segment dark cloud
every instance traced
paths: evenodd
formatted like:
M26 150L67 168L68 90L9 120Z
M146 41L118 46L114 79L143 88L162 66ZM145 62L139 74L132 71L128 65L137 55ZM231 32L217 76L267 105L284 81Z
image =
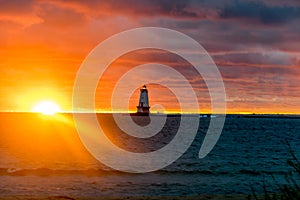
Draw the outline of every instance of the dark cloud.
M289 55L285 53L279 52L258 52L250 53L252 52L249 52L245 53L232 53L221 55L215 55L213 56L214 60L222 65L231 65L256 66L267 66L270 70L269 66L277 66L275 67L281 66L283 67L292 65L294 62L294 58L293 58Z
M88 8L90 12L96 16L115 15L123 15L139 17L153 17L166 16L178 18L195 18L200 17L198 13L193 11L189 4L189 1L175 0L146 0L142 1L136 0L130 0L126 1L120 0L96 1L89 0L87 1L82 1L68 2L71 4L77 4ZM65 1L59 1L65 4Z
M157 7L159 12L160 10L162 14L163 13L172 16L176 16L189 17L194 18L198 16L197 13L190 11L186 9L188 5L188 1L176 0L162 0L164 1L158 0L154 0L156 1L149 1L152 2L154 6L152 7Z
M264 24L276 24L285 23L300 17L300 7L294 7L286 5L282 6L277 5L272 6L268 6L262 1L235 1L233 4L227 5L221 10L219 14L220 18L226 19L230 18L235 19L242 18L250 20L256 20Z

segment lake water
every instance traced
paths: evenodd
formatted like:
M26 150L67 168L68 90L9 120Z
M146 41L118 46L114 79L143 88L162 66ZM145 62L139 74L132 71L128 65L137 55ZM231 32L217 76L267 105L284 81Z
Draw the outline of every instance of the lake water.
M201 118L198 133L193 143L181 158L172 164L158 171L141 174L132 174L113 170L100 163L92 157L82 144L75 129L71 114L62 114L58 116L47 117L38 114L26 113L0 113L0 196L33 195L108 196L183 196L203 194L251 194L251 184L259 194L264 191L261 185L264 179L270 191L276 191L275 183L271 176L273 175L279 184L286 184L284 176L292 168L285 163L292 157L287 144L287 140L296 154L300 159L300 119L272 118L239 118L227 117L223 131L218 142L212 151L203 159L198 159L198 153L207 129L209 118ZM124 134L120 134L115 129L111 129L114 125L110 115L99 115L99 120L106 125L107 131L111 131L109 137L119 146L130 151L145 152L160 148L172 140L180 118L176 117L168 118L166 127L159 136L143 140L131 138Z

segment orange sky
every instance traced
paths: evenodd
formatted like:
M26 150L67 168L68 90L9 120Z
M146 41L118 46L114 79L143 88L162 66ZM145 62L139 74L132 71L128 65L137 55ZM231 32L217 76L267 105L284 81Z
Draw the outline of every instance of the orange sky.
M258 14L254 13L252 4L247 1L236 3L229 0L227 4L213 1L209 3L174 1L109 1L102 2L88 1L76 1L72 2L43 0L39 1L30 0L21 2L10 1L2 2L0 9L0 111L30 111L37 102L47 99L57 102L64 111L72 111L72 90L77 71L84 59L95 46L112 35L132 28L148 26L155 26L173 29L189 35L205 47L216 63L224 80L227 98L227 113L300 113L299 77L300 73L300 31L298 27L299 21L299 3L288 3L281 5L280 1L262 1L255 6L259 8ZM145 55L141 52L137 52L123 56L112 65L106 73L106 78L103 79L105 87L98 87L96 101L97 110L110 110L109 97L114 82L121 76L121 72L142 63L153 62L159 62L171 66L180 65L187 74L188 64L173 55L154 52ZM168 111L176 111L178 104L175 97L165 88L155 85L149 85L150 104L163 104ZM202 112L210 112L210 101L202 79L195 86L199 98L199 102ZM134 110L137 103L138 91L132 96L130 109ZM270 16L264 16L265 11L269 12ZM289 7L289 14L285 11Z

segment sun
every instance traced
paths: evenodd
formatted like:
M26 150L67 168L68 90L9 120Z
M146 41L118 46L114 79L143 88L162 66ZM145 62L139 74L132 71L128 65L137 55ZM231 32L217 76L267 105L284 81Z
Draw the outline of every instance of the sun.
M41 113L45 115L52 115L56 114L56 113L61 111L60 107L55 103L51 101L42 101L38 103L33 107L32 112L36 112Z

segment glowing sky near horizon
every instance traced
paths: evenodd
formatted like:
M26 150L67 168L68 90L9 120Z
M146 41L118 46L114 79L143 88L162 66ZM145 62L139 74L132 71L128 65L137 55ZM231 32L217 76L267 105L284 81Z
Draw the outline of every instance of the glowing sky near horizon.
M26 1L1 1L0 12L0 111L30 111L33 105L44 99L49 99L58 103L62 110L70 111L72 107L72 89L77 72L83 60L95 46L112 35L128 29L148 26L163 27L179 31L195 39L208 51L217 65L223 78L227 95L227 113L300 113L300 25L300 2L296 0L285 1L273 0L256 1L252 0L241 1L237 0L219 1L215 0L193 1L166 0L130 1L70 1L28 0ZM174 65L178 64L178 59L154 53L146 56L141 52L134 55L127 55L114 62L112 70L107 72L108 77L103 88L98 88L101 97L97 96L96 100L97 110L110 110L109 103L103 101L113 86L114 79L120 75L121 68L155 60L165 64ZM178 106L176 101L167 91L157 90L158 86L152 86L153 92L158 91L159 95L153 95L149 103L168 103L167 107L172 111L176 110ZM199 100L202 110L209 112L209 97L205 93ZM136 103L137 93L131 101L133 110ZM200 82L198 90L202 91L204 87ZM184 67L184 62L179 62Z

